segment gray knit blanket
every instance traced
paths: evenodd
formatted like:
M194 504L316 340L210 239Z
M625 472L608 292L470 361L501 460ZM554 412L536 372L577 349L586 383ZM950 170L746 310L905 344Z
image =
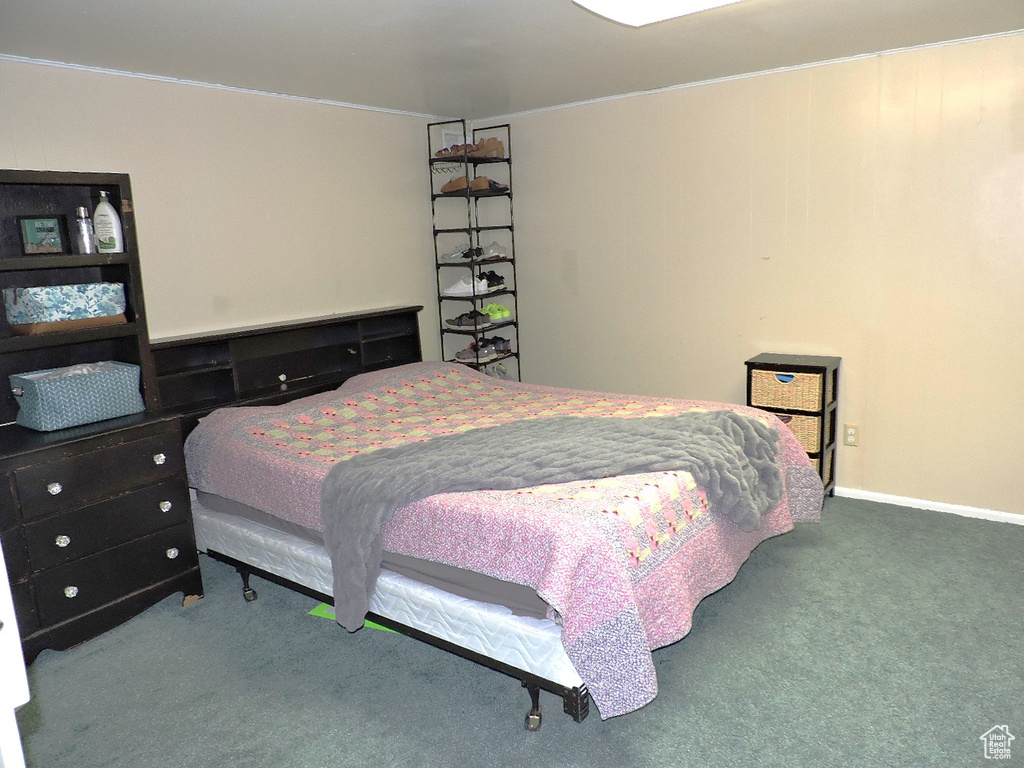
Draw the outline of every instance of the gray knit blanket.
M381 567L381 529L401 506L439 493L524 488L539 485L672 470L689 472L706 492L710 508L731 518L744 532L758 528L761 515L777 505L784 489L776 457L778 435L773 427L729 410L636 418L569 416L524 420L364 453L334 464L321 488L321 510L327 547L332 559L337 622L352 632L362 626Z

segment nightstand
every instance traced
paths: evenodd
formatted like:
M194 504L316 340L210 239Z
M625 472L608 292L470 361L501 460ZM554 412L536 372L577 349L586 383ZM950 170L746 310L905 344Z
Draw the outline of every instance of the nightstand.
M807 452L822 479L827 494L834 497L835 479L835 453L837 438L838 376L841 357L762 353L746 361L747 371L747 405L775 413L793 432Z

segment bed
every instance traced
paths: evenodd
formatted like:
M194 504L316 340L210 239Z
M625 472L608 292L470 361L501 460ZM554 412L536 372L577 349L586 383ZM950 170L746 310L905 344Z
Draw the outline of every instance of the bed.
M729 582L759 542L791 530L795 523L819 520L822 482L793 434L772 414L738 405L587 392L494 379L459 364L417 363L355 376L338 389L276 406L220 409L201 421L185 444L198 548L239 568L247 598L254 598L248 575L256 572L333 602L341 626L355 632L367 617L519 678L532 696L527 729L540 727L539 689L560 694L565 712L582 721L593 698L602 719L625 714L648 704L658 693L651 651L685 637L697 602Z

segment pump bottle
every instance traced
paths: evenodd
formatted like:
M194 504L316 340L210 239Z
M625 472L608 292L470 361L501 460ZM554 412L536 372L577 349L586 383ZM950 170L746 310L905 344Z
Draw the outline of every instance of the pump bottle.
M101 253L123 253L123 236L120 219L114 207L109 201L107 191L100 191L101 201L97 204L93 217L93 224L97 249Z

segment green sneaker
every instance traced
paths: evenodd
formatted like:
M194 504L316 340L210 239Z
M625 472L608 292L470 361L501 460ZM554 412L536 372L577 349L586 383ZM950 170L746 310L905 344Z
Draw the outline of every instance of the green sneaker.
M511 317L511 311L505 306L493 302L481 308L481 312L490 316L491 322L498 322L512 318Z

